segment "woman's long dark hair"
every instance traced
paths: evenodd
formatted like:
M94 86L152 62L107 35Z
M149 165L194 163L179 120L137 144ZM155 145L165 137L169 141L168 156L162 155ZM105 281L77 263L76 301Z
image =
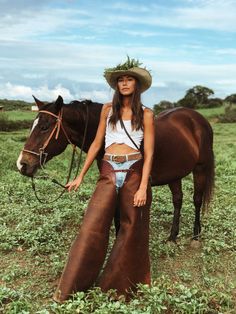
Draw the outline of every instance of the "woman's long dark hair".
M131 104L132 116L131 121L132 129L139 130L139 129L143 129L143 110L141 100L141 92L140 85L139 81L135 78L136 83L135 85L135 89L132 95ZM112 104L112 113L109 119L109 123L111 123L112 127L115 128L117 123L121 117L121 110L123 98L122 94L120 93L118 89L118 84L117 86L113 97Z

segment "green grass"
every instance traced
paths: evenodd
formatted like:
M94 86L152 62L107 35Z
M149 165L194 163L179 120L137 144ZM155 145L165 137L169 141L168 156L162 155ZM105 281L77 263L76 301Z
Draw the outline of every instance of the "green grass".
M30 128L32 125L32 120L34 119L35 115L34 115L30 112L10 111L8 112L0 112L0 131L3 131L8 132L17 130L21 129Z
M121 300L114 300L113 293L103 294L96 288L87 293L78 293L74 298L63 305L55 304L51 298L64 265L71 243L77 232L89 199L94 188L97 175L97 170L95 164L90 170L78 193L65 194L57 203L49 203L51 198L58 195L60 190L47 181L37 182L41 197L47 198L46 204L40 204L35 198L28 178L22 177L17 171L15 163L29 131L5 132L0 133L1 156L0 161L0 250L1 254L0 265L0 313L42 313L102 313L184 313L235 313L236 303L236 233L235 229L236 205L235 189L236 181L236 145L235 140L236 124L217 124L213 125L215 137L214 147L216 162L216 181L215 196L210 209L202 218L203 225L201 246L195 249L191 247L191 239L194 216L192 200L192 179L189 175L183 182L184 198L178 246L164 242L169 235L172 219L172 207L170 191L166 186L153 188L153 198L150 231L150 251L152 270L152 287L140 286L140 292L129 304ZM47 171L62 182L67 174L71 148L68 148L63 154L49 162ZM111 243L114 236L114 228L111 232Z
M31 120L31 121L36 117L37 113L38 112L27 111L13 110L11 111L7 111L6 114L8 116L9 120L17 121L24 120Z
M221 107L213 108L199 109L195 110L197 111L207 118L208 119L212 119L216 118L220 115L223 115L225 111L225 107L223 106Z

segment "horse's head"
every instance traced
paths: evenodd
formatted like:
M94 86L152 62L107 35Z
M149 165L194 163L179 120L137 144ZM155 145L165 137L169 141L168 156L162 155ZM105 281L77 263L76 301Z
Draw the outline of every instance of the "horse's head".
M33 176L36 172L38 168L53 157L61 153L66 147L68 143L68 140L65 133L63 131L63 100L60 95L55 102L46 104L42 102L34 97L34 98L39 110L39 112L34 122L29 136L19 157L17 161L17 166L22 175Z

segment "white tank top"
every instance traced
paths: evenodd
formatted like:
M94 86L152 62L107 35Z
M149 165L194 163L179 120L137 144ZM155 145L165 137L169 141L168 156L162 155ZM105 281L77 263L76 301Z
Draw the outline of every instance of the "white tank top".
M134 145L127 135L125 131L121 126L120 121L118 121L115 128L114 129L110 123L109 124L109 119L111 115L112 109L111 109L108 115L107 120L106 126L105 141L105 149L114 143L121 144L125 144L135 149L140 148L141 143L143 139L143 131L142 129L136 130L132 130L132 127L131 120L123 120L123 122L127 131L137 146L136 148L135 145Z

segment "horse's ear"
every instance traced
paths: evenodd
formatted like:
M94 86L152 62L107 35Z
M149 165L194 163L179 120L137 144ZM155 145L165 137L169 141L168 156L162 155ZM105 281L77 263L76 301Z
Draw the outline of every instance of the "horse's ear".
M33 95L31 96L33 97L36 104L37 104L38 108L42 107L44 104L43 102L42 102Z
M59 110L60 110L63 105L63 98L59 95L56 101L55 100L55 105L58 111Z

